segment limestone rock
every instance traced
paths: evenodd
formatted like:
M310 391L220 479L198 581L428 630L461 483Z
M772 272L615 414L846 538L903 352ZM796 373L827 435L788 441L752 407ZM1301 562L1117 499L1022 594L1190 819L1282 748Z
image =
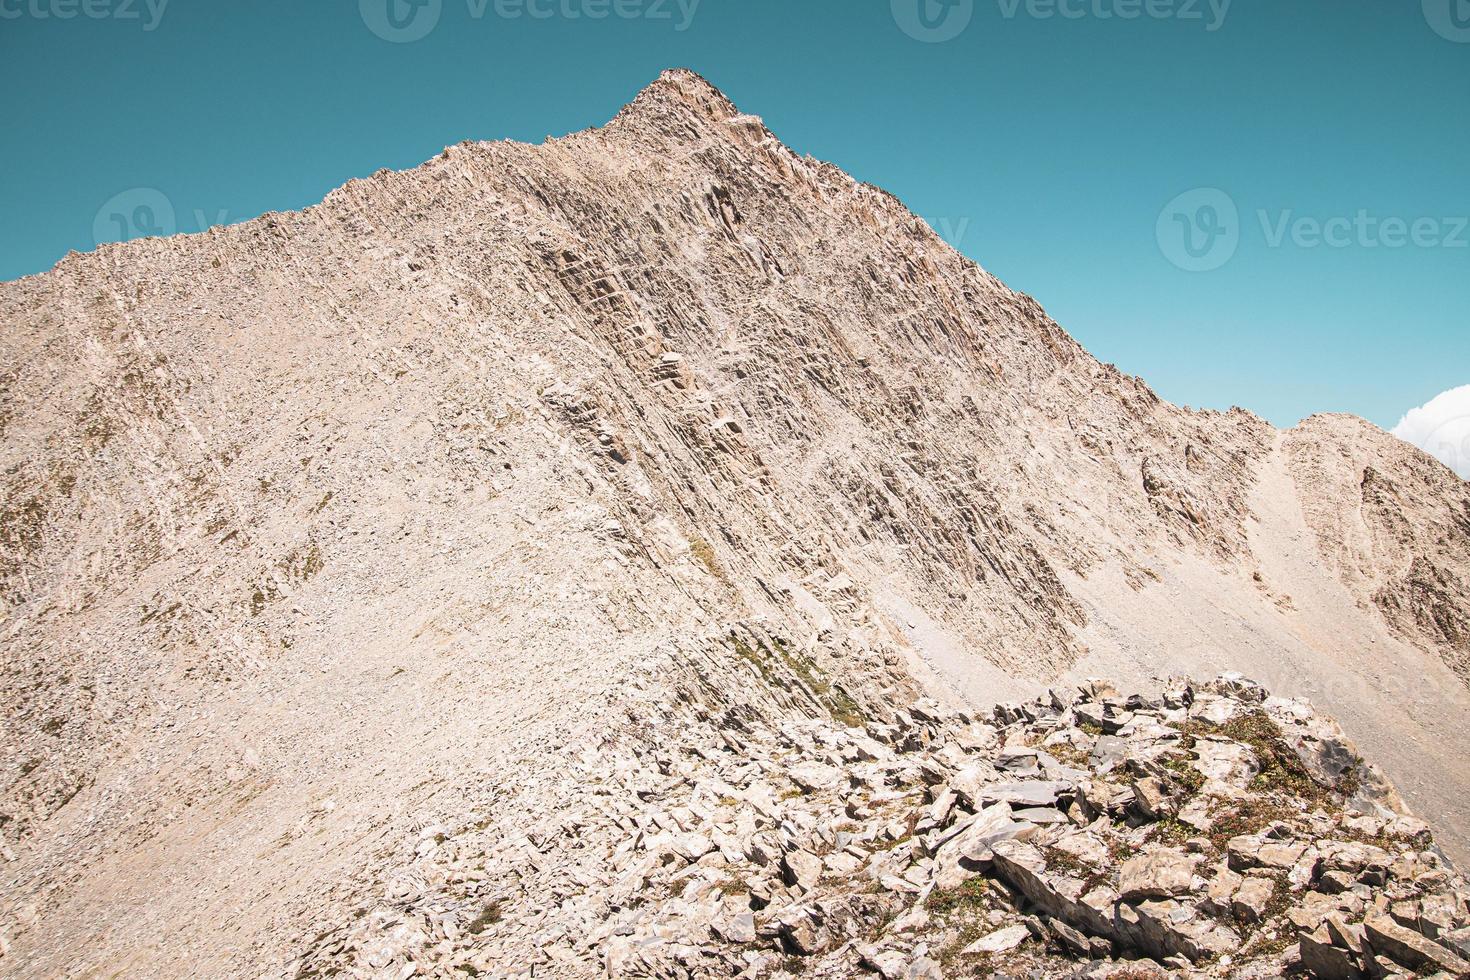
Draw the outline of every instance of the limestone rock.
M1454 976L1470 975L1470 961L1457 955L1439 944L1382 916L1370 916L1363 923L1367 943L1375 953L1411 969L1429 972L1442 971Z
M987 953L991 954L1002 953L1014 949L1030 937L1030 932L1025 925L1013 925L986 935L967 946L962 952L966 954Z
M1195 872L1201 858L1173 849L1159 849L1140 854L1126 861L1121 867L1118 890L1120 899L1127 901L1151 898L1169 898L1188 894L1195 890Z

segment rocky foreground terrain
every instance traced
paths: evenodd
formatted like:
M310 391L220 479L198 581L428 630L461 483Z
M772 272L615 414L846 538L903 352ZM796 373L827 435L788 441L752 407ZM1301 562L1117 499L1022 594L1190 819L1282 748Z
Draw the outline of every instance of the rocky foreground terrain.
M706 712L697 697L651 713L652 737L605 747L587 760L576 795L528 824L426 826L412 858L394 872L380 902L317 939L297 976L353 974L704 978L1025 976L1030 977L1390 977L1470 975L1470 884L1452 868L1426 823L1409 815L1397 793L1331 721L1236 676L1197 686L1178 679L1154 697L1121 695L1104 681L975 717L925 701L864 727L840 710L771 727L732 707ZM732 634L729 645L770 687L819 702L779 640L747 632Z
M606 126L540 144L461 143L413 170L352 181L315 207L197 234L111 245L0 289L0 697L7 721L0 747L0 972L17 976L679 976L1059 974L1453 974L1462 969L1465 887L1451 864L1470 855L1470 487L1435 460L1358 419L1321 415L1283 432L1245 411L1189 411L1087 354L1037 306L950 248L891 196L788 148L696 74L665 73Z

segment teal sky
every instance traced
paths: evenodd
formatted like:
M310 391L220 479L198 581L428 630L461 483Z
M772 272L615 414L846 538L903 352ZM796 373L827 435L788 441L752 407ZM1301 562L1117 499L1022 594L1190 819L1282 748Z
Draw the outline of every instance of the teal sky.
M88 250L112 220L102 206L121 192L150 187L173 207L178 230L306 206L351 177L414 165L462 138L538 140L604 122L663 68L686 65L702 73L791 145L890 190L987 269L1037 299L1096 355L1146 379L1169 400L1198 407L1245 406L1282 425L1317 411L1350 411L1385 425L1470 376L1470 0L1237 0L1012 0L842 0L438 0L437 23L421 40L393 44L366 26L388 23L381 0L0 0L0 173L0 280L46 270L69 249ZM909 36L919 1L950 39L932 44ZM1200 187L1223 190L1239 221L1197 194L1165 212L1176 196ZM161 227L160 211L138 212L136 193L108 211ZM1334 244L1318 242L1302 218L1328 223ZM413 30L435 11L396 8ZM1214 244L1199 261L1181 249L1186 228L1198 250Z

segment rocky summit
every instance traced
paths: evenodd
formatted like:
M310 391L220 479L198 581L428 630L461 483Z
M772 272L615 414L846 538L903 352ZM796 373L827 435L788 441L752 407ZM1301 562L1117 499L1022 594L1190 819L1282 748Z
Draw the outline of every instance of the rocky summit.
M21 977L461 977L1458 976L1470 971L1470 889L1454 867L1470 850L1470 486L1427 455L1356 418L1320 415L1282 432L1246 411L1189 411L1089 355L1034 303L954 251L890 195L792 150L694 73L670 71L605 126L539 144L461 143L413 170L352 181L306 211L68 256L50 272L0 286L0 693L7 721L0 749L0 973Z

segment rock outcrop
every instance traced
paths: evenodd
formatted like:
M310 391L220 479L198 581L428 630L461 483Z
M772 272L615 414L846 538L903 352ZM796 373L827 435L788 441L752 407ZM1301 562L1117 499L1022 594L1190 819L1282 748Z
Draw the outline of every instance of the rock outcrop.
M379 904L321 934L300 963L300 975L600 975L631 978L968 976L989 971L1010 976L1352 977L1466 972L1470 887L1389 785L1336 726L1302 702L1277 698L1242 677L1226 677L1199 686L1178 679L1153 696L1121 696L1103 681L978 716L921 701L887 721L852 727L817 716L768 725L748 710L708 716L688 703L648 711L657 733L650 742L608 746L585 761L577 796L533 826L428 828L409 863L397 870ZM1108 732L1092 720L1102 711L1116 720Z
M1263 965L1296 944L1302 961L1423 969L1438 947L1463 956L1429 863L1400 866L1398 803L1337 733L1295 700L1263 701L1270 751L1302 806L1216 843L1198 806L1261 777L1262 747L1227 708L1258 696L1252 685L1180 705L1147 700L1165 677L1237 671L1337 719L1456 858L1470 840L1466 553L1470 489L1432 459L1357 420L1322 417L1283 434L1244 410L1190 412L1083 351L1041 308L951 249L892 196L792 151L693 72L667 72L606 126L541 144L461 143L413 170L351 181L314 207L196 234L107 246L0 289L0 659L3 972L18 975L393 975L466 966L498 975L770 968L770 955L894 976L942 969L953 931L977 957L1155 958L1166 969L1219 969L1231 934ZM1391 856L1375 885L1348 859L1308 876L1286 858L1361 843ZM929 898L984 881L986 929L951 923ZM1092 676L1113 676L1138 702L1089 687L1086 698L989 714L992 705L1075 689ZM1308 929L1281 919L1314 891L1336 903ZM751 893L712 886L712 868L738 869ZM1046 742L1050 725L1083 733L1070 753Z

